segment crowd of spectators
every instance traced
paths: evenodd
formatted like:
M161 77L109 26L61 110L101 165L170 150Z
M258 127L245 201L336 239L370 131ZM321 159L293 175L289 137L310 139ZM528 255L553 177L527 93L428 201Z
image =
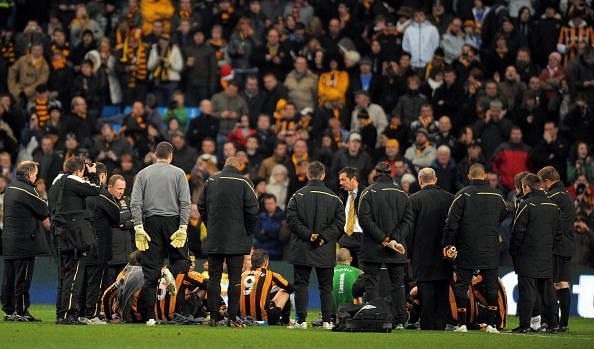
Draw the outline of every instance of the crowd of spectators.
M237 156L243 163L242 172L252 180L262 203L256 246L266 248L272 258L281 259L287 234L283 209L293 193L306 183L307 162L317 159L329 167L327 183L338 192L338 171L346 166L358 168L365 186L377 161L388 162L395 182L408 193L417 192L416 171L424 167L434 167L441 186L453 193L468 184L467 170L476 161L488 166L490 184L512 200L515 173L551 165L558 169L578 209L576 263L594 266L594 164L592 154L594 142L594 11L586 0L497 0L493 1L417 0L384 1L370 0L106 0L0 1L1 38L0 47L0 193L14 177L14 164L31 158L41 164L37 190L44 196L66 159L80 154L106 165L110 173L121 173L127 181L126 193L130 194L136 172L155 160L152 152L159 141L168 140L175 146L173 164L185 170L195 203L206 178L220 170L227 156Z

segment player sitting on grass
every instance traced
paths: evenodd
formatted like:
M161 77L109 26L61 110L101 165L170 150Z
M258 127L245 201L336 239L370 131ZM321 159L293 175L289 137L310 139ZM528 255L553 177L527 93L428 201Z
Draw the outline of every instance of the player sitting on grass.
M183 316L195 315L201 310L204 293L208 281L199 273L190 269L187 273L181 273L174 278L166 266L161 269L161 276L157 293L157 301L155 307L155 319L165 322L173 321L178 313ZM118 276L116 280L104 293L102 299L102 306L105 317L113 322L129 322L140 323L148 320L143 319L138 308L138 302L143 282L143 273L138 261L139 254L137 250L130 255L128 264Z
M485 322L487 306L485 286L481 274L473 276L468 292L470 301L470 307L468 313L466 326L470 329L478 329L485 330L486 326ZM418 327L417 322L419 321L420 309L422 305L418 296L418 290L416 286L410 291L406 306L410 313L408 329L415 329ZM506 327L507 311L507 299L505 289L501 280L498 280L499 285L498 294L498 304L499 310L496 316L496 323L498 331ZM455 283L456 275L454 274L450 284L448 323L445 330L453 330L458 320L457 306L455 298L453 295L453 287Z
M260 249L252 250L251 259L251 267L243 272L241 280L240 307L240 316L243 318L249 317L256 321L265 321L270 325L288 325L291 307L289 299L293 289L292 285L284 278L279 274L271 271L267 269L269 265L269 256L264 250Z

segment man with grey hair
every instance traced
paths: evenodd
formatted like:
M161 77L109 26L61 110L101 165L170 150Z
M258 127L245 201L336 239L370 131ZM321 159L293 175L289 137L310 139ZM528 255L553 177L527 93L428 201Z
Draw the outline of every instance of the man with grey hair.
M441 256L442 240L442 232L449 208L453 200L453 195L437 186L437 177L435 171L431 168L424 168L419 171L418 179L421 190L410 197L410 203L408 207L406 219L409 237L408 256L411 261L413 277L417 282L421 306L420 325L422 330L445 330L448 299L449 281L452 275L451 264L446 262Z
M455 192L456 170L456 162L452 158L451 153L451 149L446 145L441 145L437 150L437 156L431 167L435 172L437 178L441 188L449 192Z

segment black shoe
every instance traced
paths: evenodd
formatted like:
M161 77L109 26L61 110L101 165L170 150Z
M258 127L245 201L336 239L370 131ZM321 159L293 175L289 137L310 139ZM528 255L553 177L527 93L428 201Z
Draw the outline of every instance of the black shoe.
M314 327L322 327L323 325L323 321L321 320L315 320L311 321L311 326Z
M530 332L530 328L528 327L517 327L511 330L512 333L521 334L526 334Z
M216 319L211 318L209 321L209 326L211 327L215 327L217 326L217 322Z
M563 333L568 333L569 331L569 327L567 326L561 326L558 328L558 332Z
M239 319L234 319L236 320L228 320L227 323L227 327L236 328L245 328L246 326L243 321Z
M81 322L76 318L72 316L68 316L67 318L63 318L58 320L56 323L56 324L61 325L86 325L85 323Z
M559 333L559 328L557 327L550 327L552 328L547 328L545 331L546 333L551 334L555 334Z
M10 322L14 322L15 320L15 314L6 314L4 317L4 321Z
M27 321L30 322L41 322L42 320L36 318L29 313L28 312L21 316Z

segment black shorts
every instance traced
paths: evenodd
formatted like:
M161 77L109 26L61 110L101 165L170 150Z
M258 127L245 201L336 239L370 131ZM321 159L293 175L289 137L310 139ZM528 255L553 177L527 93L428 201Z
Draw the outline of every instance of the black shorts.
M562 256L554 255L553 258L553 282L556 283L564 281L569 283L570 279L570 262L571 258Z

